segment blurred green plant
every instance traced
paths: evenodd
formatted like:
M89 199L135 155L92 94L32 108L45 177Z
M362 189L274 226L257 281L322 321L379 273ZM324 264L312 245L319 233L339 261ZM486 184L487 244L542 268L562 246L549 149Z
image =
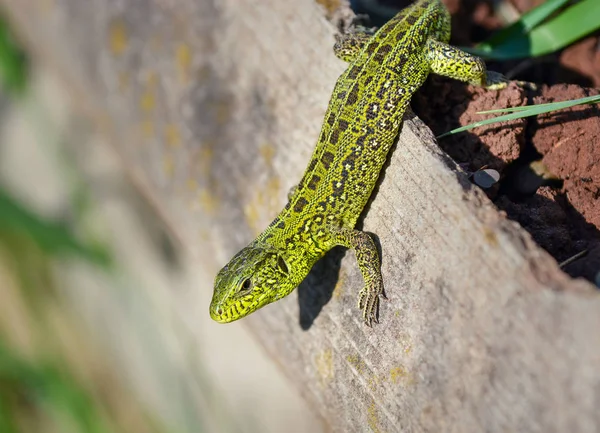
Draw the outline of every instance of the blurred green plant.
M543 56L561 49L589 34L600 29L600 0L582 0L578 2L573 2L569 0L550 0L522 15L519 20L503 29L485 41L472 48L463 48L467 51L487 59L504 60ZM572 5L556 12L571 2Z
M29 63L26 54L16 42L8 21L4 15L0 12L0 77L3 87L9 94L20 95L25 91L28 80Z
M49 430L64 431L77 431L95 433L111 432L111 430L99 412L92 398L63 367L52 362L34 362L24 357L18 356L14 350L0 341L0 422L0 431L7 433L18 432L26 429L39 427L39 421L43 420ZM57 429L52 429L49 424L54 424Z
M45 218L27 207L0 185L0 433L40 432L77 432L106 433L135 431L146 432L160 432L173 431L159 425L132 396L128 399L116 376L85 347L86 338L77 325L79 321L67 310L57 308L57 296L60 292L55 279L54 262L65 258L81 260L107 271L111 266L111 257L106 247L81 240L74 227ZM0 14L0 83L5 97L12 99L21 97L27 89L29 77L29 63L26 55L13 36L8 20ZM89 364L87 358L94 359L97 365L84 374L76 367L77 363ZM70 330L68 336L60 332L61 327ZM101 376L102 382L96 376L90 383L90 375ZM102 385L111 389L98 392Z
M164 433L172 430L161 427L122 386L116 375L94 350L93 342L88 341L86 335L78 325L80 320L60 303L56 295L60 293L52 270L55 255L67 253L81 258L80 249L47 248L50 239L34 225L25 224L23 229L12 232L0 231L0 359L0 433L58 432L122 433L133 431ZM53 237L62 246L65 242L59 235Z
M65 226L37 215L22 205L0 187L0 237L13 237L17 235L27 236L41 248L46 253L52 255L66 253L71 253L97 264L104 266L108 266L110 262L110 257L107 251L100 246L87 245L81 241Z

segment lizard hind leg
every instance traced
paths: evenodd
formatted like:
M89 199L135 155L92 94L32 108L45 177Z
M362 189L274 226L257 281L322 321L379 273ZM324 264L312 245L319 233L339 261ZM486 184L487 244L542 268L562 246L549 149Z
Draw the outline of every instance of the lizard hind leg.
M353 229L341 228L334 231L334 243L354 250L359 268L364 279L365 285L359 293L358 302L358 306L362 311L363 319L366 325L370 327L373 322L378 323L379 296L385 297L381 272L381 264L378 250L373 239L368 233Z

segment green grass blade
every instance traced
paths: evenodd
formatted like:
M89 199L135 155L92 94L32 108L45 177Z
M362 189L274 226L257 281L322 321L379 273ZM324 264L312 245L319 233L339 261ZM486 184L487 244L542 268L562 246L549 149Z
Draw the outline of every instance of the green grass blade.
M564 10L554 18L542 24L537 25L527 33L519 31L530 27L531 23L538 21L541 16L524 24L520 20L513 25L519 28L509 31L509 36L497 36L495 45L488 41L475 48L467 49L471 53L490 59L503 60L542 56L558 50L595 31L600 29L600 0L583 0ZM544 11L546 13L558 5L558 1L550 2L552 7ZM546 7L546 3L539 7Z
M508 40L525 35L538 25L548 18L552 14L571 0L550 0L541 5L523 14L519 20L501 30L486 40L477 45L474 49L482 56L493 51L498 46Z
M438 136L437 138L442 138L446 136L469 130L478 127L500 122L508 121L537 115L549 112L567 108L578 105L596 103L600 103L600 95L590 97L582 98L576 100L572 100L538 105L525 107L513 107L518 109L515 112L476 122L450 131Z
M531 109L534 107L538 108L542 108L546 107L551 109L549 110L556 110L564 108L568 108L564 104L573 102L574 104L568 106L571 106L581 104L585 104L600 103L600 95L591 96L568 101L564 101L540 104L515 107L511 107L498 109L481 111L477 112L477 114L489 114L511 112L526 111Z

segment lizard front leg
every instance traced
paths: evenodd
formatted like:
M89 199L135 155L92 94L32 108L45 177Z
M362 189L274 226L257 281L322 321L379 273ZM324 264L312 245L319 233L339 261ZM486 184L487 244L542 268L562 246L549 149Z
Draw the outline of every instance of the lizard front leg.
M482 59L478 57L465 52L455 47L429 37L426 47L426 55L431 71L439 75L448 77L492 90L498 90L506 87L511 82L508 78L497 72L487 70L485 63ZM515 81L517 85L523 87L534 88L535 86L531 83L520 81Z
M378 323L378 318L379 296L385 297L381 272L381 264L379 254L375 244L371 236L365 232L353 229L345 228L335 229L333 241L337 244L354 250L359 268L364 279L365 285L359 293L358 302L358 307L363 311L363 319L368 326L371 326L373 322Z
M334 46L334 54L340 59L346 62L350 63L354 61L364 46L372 37L373 33L362 31L353 31L339 36Z

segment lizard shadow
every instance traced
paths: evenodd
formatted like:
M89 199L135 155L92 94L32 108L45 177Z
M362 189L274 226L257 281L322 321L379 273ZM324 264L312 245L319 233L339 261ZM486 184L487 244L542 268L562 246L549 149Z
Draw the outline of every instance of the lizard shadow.
M341 266L341 262L346 253L346 249L341 247L335 247L316 263L302 283L298 286L299 324L303 330L308 330L325 305L330 301L339 278L339 273Z
M339 279L339 274L341 267L341 263L348 249L338 246L329 251L326 255L315 264L306 278L298 287L299 323L303 330L308 330L320 313L323 308L331 299ZM382 257L381 246L379 239L375 234L368 232L373 239L377 248L380 257ZM358 291L362 286L357 287L356 296L358 296ZM360 228L359 224L356 228Z

